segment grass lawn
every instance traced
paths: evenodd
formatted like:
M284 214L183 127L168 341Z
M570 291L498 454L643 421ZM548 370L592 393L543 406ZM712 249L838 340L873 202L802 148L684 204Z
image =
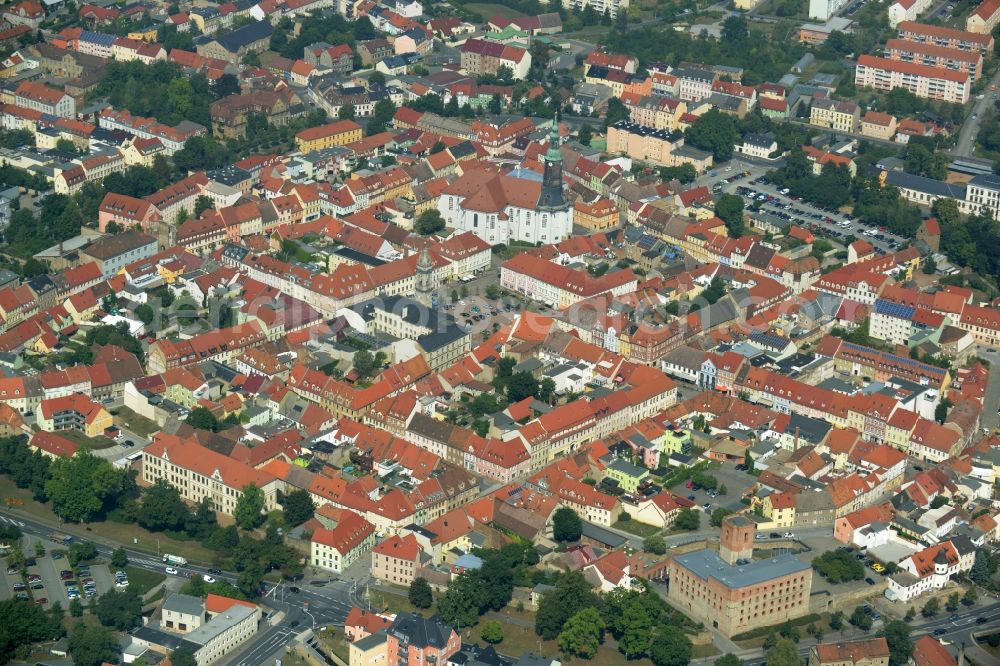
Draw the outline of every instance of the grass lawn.
M153 555L168 553L181 556L193 561L205 564L214 563L217 554L203 547L196 541L177 540L162 533L152 533L135 524L127 524L109 520L104 522L94 523L86 525L93 533L106 539L117 543L128 544L129 548L149 553ZM133 539L138 539L137 543L133 543Z
M126 566L124 570L128 577L129 581L129 588L133 590L141 596L160 583L166 578L165 574L138 568L130 566Z
M117 410L116 424L120 424L139 435L148 438L150 434L157 432L161 429L156 423L136 413L128 407L123 406Z
M319 640L321 645L344 661L345 663L349 661L349 649L344 637L344 632L331 625L323 632L316 632L316 636Z
M627 521L618 521L613 526L614 528L631 533L644 538L649 536L663 533L663 529L633 520Z
M426 616L430 615L434 607L430 609L420 609L411 605L408 599L408 591L404 588L399 588L403 593L397 594L372 588L370 592L371 596L371 605L373 610L382 609L387 613L410 612ZM435 593L435 602L437 596Z
M500 4L482 3L476 3L472 4L466 4L462 6L469 11L477 13L483 17L484 21L494 16L498 15L507 18L516 18L525 16L525 14L514 9Z
M114 441L102 435L95 437L89 437L80 431L71 429L59 431L56 434L74 442L81 446L86 446L93 450L105 449L115 445Z

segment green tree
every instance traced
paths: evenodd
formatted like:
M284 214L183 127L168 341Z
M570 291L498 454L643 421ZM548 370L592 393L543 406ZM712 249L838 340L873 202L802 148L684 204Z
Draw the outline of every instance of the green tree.
M152 323L155 317L154 311L150 305L145 303L138 305L135 309L135 315L147 326Z
M373 355L368 349L361 349L355 352L353 359L353 368L358 375L359 379L365 380L373 376L381 367L384 361L384 354L381 352Z
M620 622L620 634L618 638L618 649L628 658L645 654L650 648L653 637L653 620L647 606L642 603L642 596L632 597L632 602L625 605Z
M556 638L569 618L584 608L592 608L597 606L598 600L590 584L579 570L561 575L555 583L554 588L543 596L536 614L535 632L547 641Z
M813 559L812 567L822 575L832 584L863 579L865 575L864 567L851 553L840 551L828 551Z
M871 617L865 612L863 606L856 606L849 619L850 624L866 631L871 628L873 621Z
M124 568L128 563L128 558L124 547L120 546L114 550L111 557L111 565L119 570Z
M665 554L667 548L664 538L660 535L652 535L647 537L643 541L643 549L648 552L655 554Z
M183 647L170 654L171 666L198 666L197 660L191 649L187 647Z
M70 634L68 648L75 666L99 666L103 663L117 661L120 651L116 634L114 630L105 627L97 626L89 627L82 622L78 622Z
M714 666L742 666L742 661L737 656L731 653L726 653L714 661Z
M744 202L742 197L730 194L723 194L715 203L715 211L717 216L725 222L727 230L730 236L734 238L740 238L746 231L746 226L743 219L744 207Z
M192 409L186 418L185 423L196 429L206 430L217 433L220 429L220 423L208 408L199 406Z
M735 119L731 116L713 108L698 118L688 129L685 134L686 142L700 149L712 152L716 161L725 161L731 158L735 145L739 142L741 137Z
M724 518L732 513L732 511L723 507L718 507L712 511L710 518L710 525L714 527L720 527Z
M940 602L937 597L931 597L924 605L921 610L921 614L926 618L934 617L940 610Z
M444 219L439 211L435 208L430 208L420 213L414 225L414 230L418 233L424 236L432 235L444 230L446 225Z
M200 195L195 199L194 210L194 218L200 218L202 213L206 210L215 209L214 201L209 197L205 195Z
M239 574L237 580L237 587L246 595L250 598L255 598L259 593L264 577L263 569L259 563L255 562L250 562Z
M649 654L651 659L656 666L684 666L690 662L692 654L692 645L690 640L684 632L677 626L661 625L657 630L650 647Z
M913 651L913 643L910 638L911 629L906 623L898 620L889 620L885 625L880 635L886 638L890 652L889 666L903 666L908 663Z
M189 510L181 498L179 491L167 481L160 479L154 485L147 488L142 495L142 501L136 517L139 524L150 531L179 530L183 529L189 517Z
M970 586L966 591L963 596L962 601L963 605L970 606L974 605L978 598L978 593L975 586Z
M236 503L233 514L236 524L240 527L247 530L255 528L262 524L265 519L263 512L265 504L265 494L253 481L242 487L241 494Z
M338 118L341 120L354 120L356 115L355 108L353 104L347 104L341 106L338 110Z
M518 402L529 397L537 397L540 389L540 385L538 381L530 372L523 371L514 373L505 381L506 393L507 399L511 402Z
M106 459L96 457L88 451L82 450L70 458L61 458L53 462L50 467L50 478L45 484L45 493L51 501L53 511L62 519L69 522L89 522L114 503L125 488L125 471L114 468Z
M945 609L949 612L954 612L958 610L961 599L961 595L957 592L953 592L947 597Z
M452 581L445 593L438 598L437 603L438 613L447 624L467 627L476 624L481 613L481 609L485 606L487 593L478 575L473 572L464 572Z
M840 631L843 627L844 617L844 613L841 611L835 611L830 617L829 624L831 629L835 631Z
M616 97L611 97L608 101L605 117L605 128L615 124L621 121L630 119L630 113L626 106Z
M99 597L96 605L95 612L102 625L115 628L121 631L127 631L140 625L142 621L142 600L132 588L126 588L122 590L112 590Z
M578 514L569 507L559 507L553 515L553 537L556 541L563 542L573 542L579 540L582 530L582 522Z
M74 617L80 617L84 614L84 609L83 605L78 598L73 598L75 599L70 600L68 608L71 616Z
M284 514L286 524L293 527L303 524L308 520L313 517L315 508L311 495L307 490L301 489L297 489L283 496L282 507Z
M586 608L581 610L568 619L559 635L559 646L561 651L567 654L578 656L587 660L594 656L602 641L605 624L595 608Z
M673 524L674 529L690 531L697 530L700 526L700 513L697 509L691 508L680 510Z
M765 652L765 662L766 666L802 666L802 660L798 652L797 647L793 641L786 638L783 638L778 640L774 646Z
M585 146L590 146L593 136L593 131L591 127L588 123L584 123L578 131L578 139L579 143Z
M376 103L373 108L373 113L367 125L366 131L369 136L380 133L385 131L387 125L393 118L396 112L396 107L389 96L385 96Z
M425 578L419 576L414 578L409 587L408 599L412 606L423 609L430 608L433 603L433 596L431 587Z
M500 622L495 620L489 620L483 624L480 630L480 635L481 639L490 644L497 644L503 641L504 636L503 632L503 628Z
M73 155L77 154L77 149L73 141L65 138L59 138L56 143L56 150Z

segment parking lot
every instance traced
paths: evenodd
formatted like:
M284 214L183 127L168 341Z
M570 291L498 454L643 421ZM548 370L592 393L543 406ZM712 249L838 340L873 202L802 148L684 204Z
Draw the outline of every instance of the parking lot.
M5 558L3 569L3 584L0 588L0 600L19 596L35 600L46 608L58 601L66 608L70 600L68 591L71 585L78 590L81 602L86 602L88 593L84 584L86 575L78 575L80 570L72 571L65 555L67 549L63 545L26 535L22 542L23 551L28 559L23 579L19 572L10 573L9 563ZM89 596L101 595L115 587L114 577L107 564L95 564L89 567L89 576L93 581L93 590ZM46 551L43 555L36 555L36 544L41 541ZM65 581L61 574L64 571L70 571L69 579Z
M733 182L728 184L734 193L744 198L748 208L761 210L787 221L794 225L808 229L815 234L825 236L833 240L846 244L853 238L863 238L874 246L877 253L882 254L898 250L905 240L893 234L883 227L867 226L852 216L832 208L823 208L791 197L787 189L779 189L763 176L745 183Z

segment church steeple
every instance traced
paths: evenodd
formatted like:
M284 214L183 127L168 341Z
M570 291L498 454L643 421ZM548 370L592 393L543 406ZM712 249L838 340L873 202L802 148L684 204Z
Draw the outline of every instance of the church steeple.
M427 246L425 245L419 252L416 268L416 287L415 300L430 308L433 304L433 293L436 286L434 272L434 265Z
M544 210L560 209L564 207L564 202L562 192L563 185L562 180L562 168L561 141L559 136L557 116L554 116L549 137L549 144L546 152L542 185L537 208Z

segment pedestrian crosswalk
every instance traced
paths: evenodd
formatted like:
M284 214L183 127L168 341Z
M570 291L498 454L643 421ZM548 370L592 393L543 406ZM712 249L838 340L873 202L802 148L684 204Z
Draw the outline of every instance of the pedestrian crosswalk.
M10 524L16 525L20 527L25 527L25 523L7 516L0 515L0 521Z

